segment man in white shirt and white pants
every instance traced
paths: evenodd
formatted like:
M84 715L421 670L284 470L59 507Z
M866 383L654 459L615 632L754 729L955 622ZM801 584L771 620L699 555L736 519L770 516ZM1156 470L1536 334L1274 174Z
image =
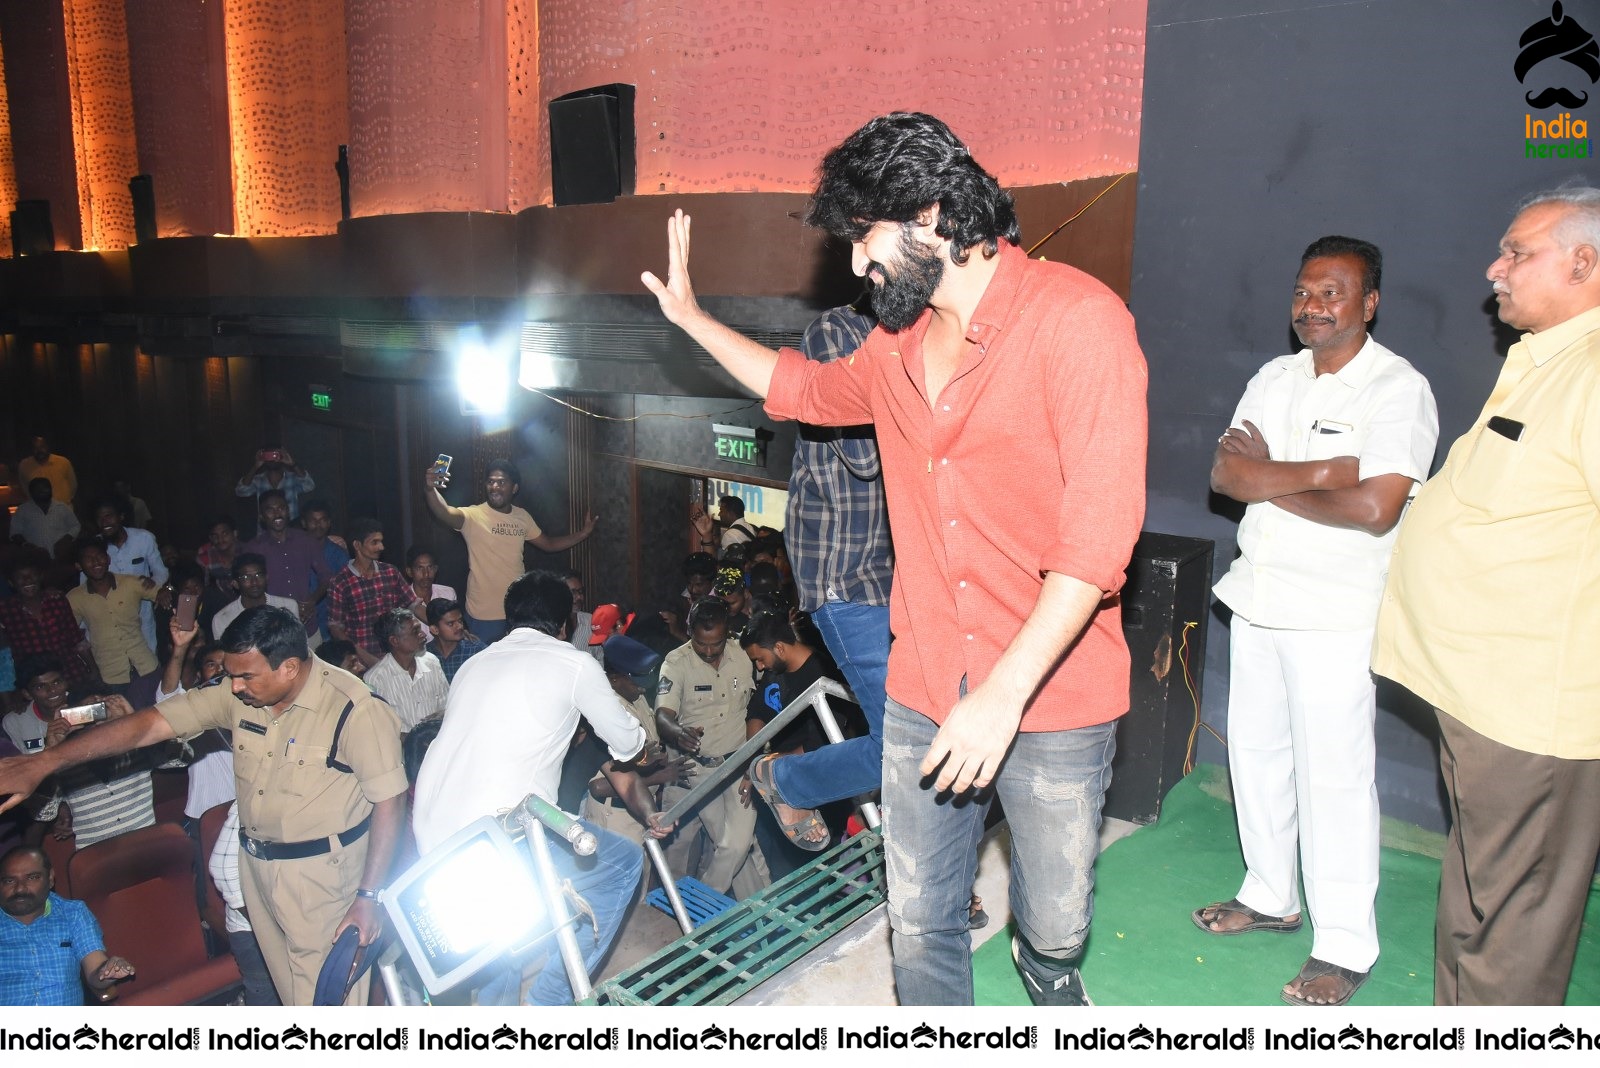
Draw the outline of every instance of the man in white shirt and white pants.
M1238 536L1240 555L1214 591L1232 610L1228 756L1246 874L1236 898L1195 910L1195 924L1213 935L1296 930L1301 926L1297 855L1304 867L1306 897L1315 933L1311 956L1281 995L1295 1005L1344 1005L1364 982L1379 952L1374 906L1378 880L1379 814L1375 778L1375 690L1369 667L1374 625L1397 525L1411 495L1427 476L1438 435L1437 409L1425 377L1366 333L1380 300L1381 252L1368 242L1330 235L1312 243L1304 252L1292 302L1293 327L1305 350L1267 363L1250 382L1213 459L1212 489L1248 505Z

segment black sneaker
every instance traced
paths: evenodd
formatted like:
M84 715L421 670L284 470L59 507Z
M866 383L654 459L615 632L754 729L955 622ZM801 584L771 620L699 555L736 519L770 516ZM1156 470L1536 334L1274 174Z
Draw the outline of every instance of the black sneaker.
M1073 968L1067 973L1052 981L1041 979L1031 973L1022 961L1018 936L1012 935L1012 955L1031 1001L1035 1006L1080 1007L1091 1007L1093 1003L1086 991L1079 969Z

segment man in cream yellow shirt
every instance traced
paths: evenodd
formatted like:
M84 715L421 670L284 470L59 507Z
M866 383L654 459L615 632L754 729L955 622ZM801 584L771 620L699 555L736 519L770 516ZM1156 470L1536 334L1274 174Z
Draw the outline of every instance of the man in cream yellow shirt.
M1376 632L1373 671L1403 684L1435 707L1441 730L1441 763L1452 823L1443 864L1436 931L1435 1001L1439 1004L1559 1004L1564 1001L1600 838L1600 447L1600 187L1569 186L1524 200L1487 272L1504 322L1526 332L1510 350L1493 391L1473 426L1453 445L1443 469L1419 491L1395 548Z

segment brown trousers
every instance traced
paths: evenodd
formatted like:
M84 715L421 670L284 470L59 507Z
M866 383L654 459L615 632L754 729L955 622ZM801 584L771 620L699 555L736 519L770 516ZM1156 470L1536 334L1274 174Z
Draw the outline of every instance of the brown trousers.
M1443 858L1436 924L1435 1004L1440 1005L1563 1005L1600 844L1600 760L1572 760L1525 752L1494 742L1436 708L1441 731L1441 767L1450 807L1451 825Z

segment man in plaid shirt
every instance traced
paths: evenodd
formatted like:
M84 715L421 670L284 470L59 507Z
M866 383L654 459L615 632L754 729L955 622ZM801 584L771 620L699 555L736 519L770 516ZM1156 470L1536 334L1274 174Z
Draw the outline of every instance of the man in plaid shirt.
M75 685L87 685L96 674L85 637L62 593L45 585L45 572L28 557L22 555L13 565L8 576L15 596L0 599L0 627L17 663L29 655L50 655L59 659L68 681Z
M329 604L328 629L334 639L352 641L360 659L369 668L376 664L385 652L376 635L375 626L381 615L394 608L407 608L426 624L426 608L398 569L380 559L384 549L384 535L378 520L367 518L353 519L348 539L352 554L351 562L332 580L327 597Z
M802 609L809 613L856 696L871 733L799 755L772 758L772 777L784 805L807 810L876 790L881 782L882 728L890 634L888 603L894 559L876 439L870 427L835 428L801 425L797 432L784 537ZM851 355L877 323L852 305L826 311L806 331L800 348L811 361L827 362Z

